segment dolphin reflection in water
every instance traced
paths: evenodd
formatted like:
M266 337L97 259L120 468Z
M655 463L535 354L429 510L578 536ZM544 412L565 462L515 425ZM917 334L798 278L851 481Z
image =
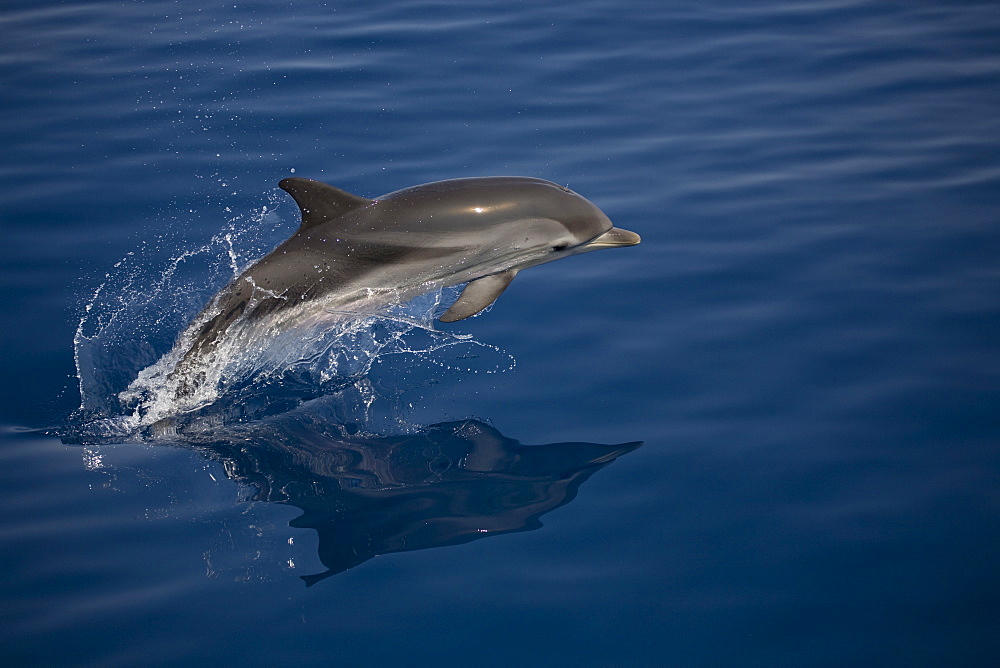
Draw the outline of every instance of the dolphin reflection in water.
M229 477L255 488L254 500L287 504L303 511L289 526L314 529L319 537L318 556L328 571L302 578L308 586L383 554L460 544L488 536L541 528L540 516L570 502L591 474L642 445L638 442L613 445L573 442L526 446L478 420L469 420L431 425L414 434L383 437L349 436L343 427L312 413L299 410L245 427L233 426L214 436L208 431L193 437L189 444L208 458L222 462Z

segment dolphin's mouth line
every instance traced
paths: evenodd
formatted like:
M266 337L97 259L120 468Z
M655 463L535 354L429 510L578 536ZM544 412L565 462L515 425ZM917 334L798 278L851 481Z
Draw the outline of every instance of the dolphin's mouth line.
M641 237L637 234L628 230L612 227L611 229L584 244L577 248L588 250L595 250L608 248L635 246L641 242Z

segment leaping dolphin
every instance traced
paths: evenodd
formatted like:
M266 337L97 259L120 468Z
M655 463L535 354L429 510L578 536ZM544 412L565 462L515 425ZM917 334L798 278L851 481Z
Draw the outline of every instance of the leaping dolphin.
M365 312L380 304L403 301L445 287L468 283L456 301L439 319L447 323L471 317L493 303L521 269L593 250L639 244L638 234L615 227L599 208L570 189L545 180L523 177L462 178L413 186L371 200L314 180L292 177L278 184L294 198L302 213L299 230L221 290L191 324L198 329L186 358L212 349L235 321L252 321L292 309L300 309L321 298L324 310Z

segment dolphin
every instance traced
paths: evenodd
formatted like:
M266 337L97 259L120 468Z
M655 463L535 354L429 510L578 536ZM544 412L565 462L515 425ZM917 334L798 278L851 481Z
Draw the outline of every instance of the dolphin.
M589 251L639 244L639 235L616 227L596 205L566 187L539 178L517 177L462 178L419 185L369 199L314 180L294 177L282 180L278 185L292 196L301 210L301 225L293 235L222 288L190 326L193 342L185 359L211 350L235 322L256 322L269 315L298 312L316 302L325 311L367 312L390 303L399 303L443 287L467 284L456 301L438 319L451 323L475 315L494 302L522 269Z

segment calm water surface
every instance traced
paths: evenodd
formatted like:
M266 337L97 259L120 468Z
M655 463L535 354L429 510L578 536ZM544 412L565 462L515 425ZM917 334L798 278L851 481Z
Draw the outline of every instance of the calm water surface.
M997 665L1000 589L1000 16L993 2L838 1L718 2L378 3L7 2L0 11L0 255L3 271L0 431L0 657L5 665L755 665ZM82 318L108 345L79 374L107 379L105 398L168 347L184 323L226 279L230 251L247 263L295 230L297 211L275 184L293 172L369 197L436 179L499 174L537 176L568 185L599 205L617 225L641 233L641 246L569 259L524 272L484 317L409 335L366 374L372 396L342 391L296 407L296 396L272 396L268 417L213 421L178 437L97 439L65 426L81 401L73 341Z

